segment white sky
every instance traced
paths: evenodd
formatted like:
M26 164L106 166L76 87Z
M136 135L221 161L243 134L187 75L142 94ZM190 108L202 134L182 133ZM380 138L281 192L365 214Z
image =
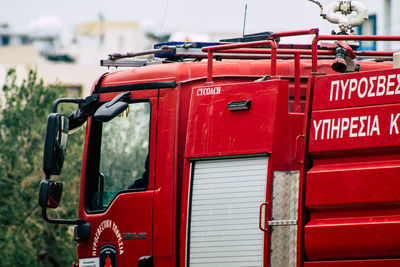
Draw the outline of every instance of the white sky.
M54 27L62 28L64 34L73 30L73 26L80 23L99 20L99 14L103 15L106 21L137 21L145 31L151 29L155 33L165 32L180 31L204 33L211 32L242 33L244 10L245 4L248 3L246 29L246 33L251 33L263 31L272 31L277 32L282 31L306 29L318 27L322 34L330 34L331 29L337 29L336 25L332 25L320 18L318 6L306 0L175 0L63 0L0 0L1 5L0 12L0 23L7 23L17 32L29 32L29 26L41 24L40 18L46 17ZM365 4L371 13L380 13L382 6L383 0L358 0ZM398 28L399 19L394 11L400 7L400 0L392 0L394 21L393 27ZM324 6L336 0L319 0ZM168 2L168 7L163 26L161 22ZM382 18L378 16L379 25Z
M319 8L314 4L305 0L203 0L199 1L187 0L133 0L129 1L123 0L70 0L66 1L54 0L1 0L0 23L9 23L14 30L26 32L32 22L44 16L54 16L59 18L62 22L63 27L71 29L74 25L79 23L98 20L101 12L107 21L138 21L142 27L150 27L159 33L167 2L169 2L164 24L161 28L163 32L174 30L179 30L205 32L242 32L244 9L246 2L248 5L247 14L246 33L270 30L275 31L311 28L326 24L319 16ZM325 0L328 4L332 1ZM303 13L298 12L303 9Z

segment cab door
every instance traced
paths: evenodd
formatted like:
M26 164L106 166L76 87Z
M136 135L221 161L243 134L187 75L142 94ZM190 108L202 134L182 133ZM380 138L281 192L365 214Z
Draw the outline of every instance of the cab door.
M90 118L88 124L88 130L85 147L83 169L83 177L81 186L80 217L90 224L90 240L79 242L78 247L79 266L85 266L86 262L92 266L138 266L138 262L148 263L152 261L153 253L153 208L155 181L157 119L158 101L158 89L151 90L132 91L128 109L110 121L102 123ZM100 102L104 103L112 100L119 93L105 93L100 96Z

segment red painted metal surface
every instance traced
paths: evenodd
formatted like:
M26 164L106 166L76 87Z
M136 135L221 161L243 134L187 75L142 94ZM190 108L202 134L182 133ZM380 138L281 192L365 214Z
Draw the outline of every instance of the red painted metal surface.
M176 211L177 161L177 157L178 135L177 130L178 126L177 119L178 114L177 99L177 90L160 90L158 100L157 133L157 143L163 145L158 145L156 150L155 183L153 210L153 259L155 266L176 266L176 235L177 231L176 226Z
M378 216L373 218L353 219L355 218L325 220L321 221L315 220L311 220L307 225L305 231L305 248L308 260L312 261L317 260L342 260L389 258L398 258L400 255L399 251L400 247L400 236L399 232L400 226L400 216Z
M311 117L310 142L309 152L311 153L355 149L359 149L391 147L399 145L399 132L398 120L400 116L400 106L397 104L400 99L400 69L391 69L386 71L381 71L358 73L347 75L337 75L329 76L317 79L316 86L314 92L314 98L319 100L313 106L313 113Z
M396 88L400 86L400 79L397 81L398 69L313 77L309 85L307 115L305 130L306 135L304 165L301 181L300 217L303 225L299 231L300 240L298 245L301 249L298 256L300 266L317 266L353 266L396 266L398 260L388 260L392 258L400 258L400 237L397 233L400 229L400 199L398 192L400 187L399 134L397 119L400 110ZM347 119L349 124L347 129Z
M208 86L193 88L192 92L187 134L186 157L192 158L197 157L266 153L272 151L272 141L277 111L278 93L286 87L286 82L278 81L266 81L268 82L249 83L245 83L234 85ZM245 101L250 99L251 103L249 110L235 111L230 111L227 107L228 103L236 101Z
M355 110L351 109L342 109L322 111L314 111L311 118L312 122L310 132L310 136L309 153L317 153L359 149L394 147L400 145L399 132L400 120L398 120L400 112L400 105L397 104L393 105L382 105L378 107L372 107L359 108Z
M336 164L328 165L317 165L308 172L307 187L306 206L316 211L315 217L323 220L322 211L334 210L340 207L346 206L359 211L354 213L356 217L358 212L363 215L362 210L363 206L374 205L373 210L377 205L386 207L380 207L380 213L384 216L386 208L390 208L387 203L395 204L400 201L400 196L397 191L400 186L400 160L393 160L391 161L352 163L342 164L340 169ZM344 184L348 186L343 187Z
M317 80L316 87L317 88L314 92L314 97L319 100L313 104L313 110L322 110L354 107L369 106L379 104L395 104L400 102L400 69L392 69L394 68L381 71L375 71L358 73L354 73L350 75L345 75L341 74L335 75L330 75Z
M294 75L295 83L295 108L296 106L295 112L299 113L300 111L300 53L295 53L295 77Z
M319 29L317 28L311 28L313 29L299 30L295 31L291 31L276 33L274 33L268 38L275 39L283 37L299 36L304 35L314 35L318 36L319 32Z
M305 267L388 267L386 266L395 267L399 267L400 265L400 259L380 259L376 260L369 260L361 261L357 260L349 261L331 261L313 262L309 262L304 264Z
M113 86L144 83L166 81L175 81L178 83L186 83L206 80L207 76L207 62L195 62L191 63L176 63L156 65L113 72L106 75L101 86ZM241 78L252 78L252 80L265 76L265 74L270 72L270 60L238 60L236 61L231 61L213 62L213 75L214 79L228 78L235 78L236 81ZM280 77L294 78L294 68L293 61L287 60L277 60L278 67L275 74ZM380 63L363 61L359 63L362 70L387 69L393 66L389 63ZM307 59L300 62L300 76L307 79L312 70L311 60ZM329 75L336 74L331 68L332 60L321 60L317 62L319 70ZM291 49L289 53L294 53Z
M297 245L296 258L296 263L297 267L302 267L306 264L304 264L306 256L304 244L304 230L306 223L308 219L308 212L305 208L305 200L306 196L305 192L306 186L306 174L308 170L311 165L311 160L308 154L308 149L309 137L308 133L310 128L311 120L307 118L311 116L312 109L313 97L316 76L311 75L308 80L307 98L308 102L305 108L304 116L303 133L299 139L303 139L302 144L303 146L299 156L300 160L296 157L296 161L302 161L301 169L300 167L299 188L298 211ZM296 151L298 149L296 146Z
M307 177L306 207L310 213L310 221L306 224L305 235L305 248L309 260L354 259L362 259L399 257L400 239L398 235L400 227L399 200L398 189L400 185L400 161L371 162L344 164L339 167L334 165L330 166L318 165L309 171Z

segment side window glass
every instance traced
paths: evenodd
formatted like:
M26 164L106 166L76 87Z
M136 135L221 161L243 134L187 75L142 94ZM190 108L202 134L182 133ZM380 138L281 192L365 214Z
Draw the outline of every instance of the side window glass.
M149 176L148 170L149 166L148 157L149 149L150 117L151 107L149 102L141 102L139 103L131 103L126 111L109 122L103 123L102 130L100 154L98 189L93 198L92 206L101 209L108 207L112 200L120 191L129 189L144 190L147 188Z

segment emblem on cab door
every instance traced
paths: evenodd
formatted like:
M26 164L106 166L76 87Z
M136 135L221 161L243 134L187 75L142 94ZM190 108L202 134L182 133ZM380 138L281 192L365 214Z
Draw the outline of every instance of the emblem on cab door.
M117 253L115 245L107 244L100 248L100 267L117 267Z

